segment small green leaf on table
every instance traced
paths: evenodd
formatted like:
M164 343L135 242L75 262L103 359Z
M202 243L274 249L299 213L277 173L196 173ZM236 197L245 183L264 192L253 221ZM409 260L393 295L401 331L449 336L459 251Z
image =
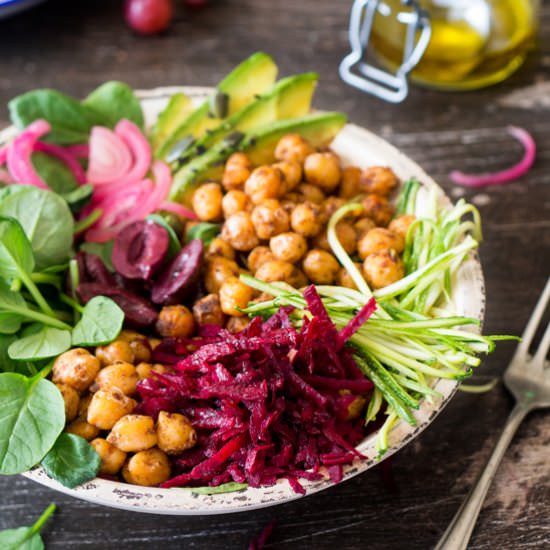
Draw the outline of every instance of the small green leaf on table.
M55 504L50 504L35 523L35 524L29 527L22 527L0 531L0 547L3 550L44 550L44 545L41 537L40 532L44 524L49 518L55 510Z
M0 424L0 475L9 475L22 473L39 463L54 444L65 425L65 411L64 402L60 392L53 383L42 378L41 373L29 379L18 373L0 373L0 416L3 420Z
M53 447L44 458L41 463L48 475L65 486L71 488L73 488L96 477L101 464L101 460L98 454L90 444L83 438L74 434L62 433L57 440Z
M106 344L116 339L121 330L124 319L124 314L122 310L114 301L107 297L101 296L96 296L87 303L82 313L82 317L73 330L72 335L72 346L94 346Z

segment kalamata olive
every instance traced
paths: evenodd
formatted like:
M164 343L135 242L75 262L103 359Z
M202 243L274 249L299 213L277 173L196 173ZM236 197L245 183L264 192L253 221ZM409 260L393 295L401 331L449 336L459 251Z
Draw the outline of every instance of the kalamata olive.
M150 220L141 220L130 224L122 229L117 235L114 242L112 257L113 265L118 273L129 279L149 279L161 265L167 253L169 245L169 238L167 230Z
M157 278L151 292L151 298L153 302L157 304L170 305L179 303L186 297L192 294L195 290L200 276L203 250L203 242L199 239L194 239L182 249L169 265L165 267Z
M109 285L113 284L114 279L111 273L107 269L102 259L98 256L94 254L86 253L84 258L85 272L85 281L90 282L103 283L101 284Z
M98 283L81 283L77 290L78 295L82 302L86 303L94 297L100 295L110 297L122 309L125 315L125 321L132 326L141 327L146 327L152 324L156 321L158 314L155 308L149 301L126 290L113 286L108 286Z

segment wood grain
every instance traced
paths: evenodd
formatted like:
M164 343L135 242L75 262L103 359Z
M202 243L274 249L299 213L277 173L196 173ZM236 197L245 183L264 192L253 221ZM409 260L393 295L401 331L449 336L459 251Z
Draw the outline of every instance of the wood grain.
M540 19L540 47L517 73L503 84L473 93L447 94L414 87L406 103L391 107L346 86L337 78L337 65L347 50L347 18L352 1L324 0L213 0L208 10L191 11L178 4L176 23L167 35L146 39L133 35L122 23L121 2L52 0L28 13L0 23L0 105L15 95L35 87L53 87L81 97L104 80L116 78L141 88L170 84L214 84L230 67L259 48L273 54L284 74L307 70L317 70L322 77L315 103L317 107L346 111L352 120L379 133L425 167L455 197L464 196L478 205L485 222L485 240L480 251L487 282L488 305L485 329L488 333L520 333L550 270L550 111L547 99L550 64L550 4L543 4ZM47 549L186 549L243 548L273 518L278 522L267 548L284 548L424 550L433 546L456 510L487 457L512 404L501 384L492 392L479 396L459 394L427 431L393 459L393 470L399 493L393 494L375 470L318 495L268 510L216 517L178 518L138 515L96 506L61 495L17 477L0 479L0 529L32 522L51 500L59 504L59 511L46 530ZM515 439L491 489L470 546L474 550L550 548L550 472L549 463L550 433L548 413L531 414ZM452 169L489 170L503 168L521 156L520 148L503 130L509 124L521 125L533 133L539 149L536 165L521 181L491 190L465 192L452 186L446 174ZM505 342L486 360L476 376L481 383L501 374L514 346ZM518 101L542 92L541 100ZM8 123L7 111L0 112L0 124Z

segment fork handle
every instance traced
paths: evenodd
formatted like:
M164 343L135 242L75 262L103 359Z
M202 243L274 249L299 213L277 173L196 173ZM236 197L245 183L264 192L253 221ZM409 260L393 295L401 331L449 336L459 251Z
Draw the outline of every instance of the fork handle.
M529 411L524 405L516 404L508 418L502 432L488 461L475 484L459 509L434 550L466 550L484 500L499 465L511 441L519 426Z

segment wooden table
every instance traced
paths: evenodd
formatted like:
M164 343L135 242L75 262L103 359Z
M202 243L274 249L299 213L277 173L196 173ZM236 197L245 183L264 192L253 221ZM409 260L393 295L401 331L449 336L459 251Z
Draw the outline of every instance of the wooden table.
M315 101L316 107L346 111L351 120L380 134L424 166L454 198L463 195L479 207L484 220L485 239L481 251L487 286L486 333L519 334L550 271L550 5L542 6L540 48L520 71L502 85L472 93L450 94L414 88L405 104L391 107L344 85L337 76L337 65L348 48L346 29L351 0L213 0L207 10L191 12L178 5L177 20L167 35L147 39L134 36L123 24L120 3L107 0L80 2L52 1L24 15L0 23L0 105L19 93L35 87L54 87L80 97L106 79L122 79L138 89L167 84L213 84L242 58L259 49L273 53L284 75L312 69L322 77ZM44 534L48 549L187 549L246 548L250 540L271 520L278 521L267 548L428 549L434 545L458 507L488 455L513 402L500 383L492 392L481 395L459 393L431 427L393 459L393 471L398 492L393 492L376 469L322 493L285 505L260 511L215 517L172 517L141 515L99 507L58 494L20 477L0 478L0 529L30 523L49 502L55 501L60 509ZM550 416L536 412L524 423L507 454L485 503L470 547L477 550L550 548ZM490 170L506 167L520 156L520 148L504 131L507 124L523 126L533 134L539 146L538 161L528 175L512 185L464 193L453 186L447 176L451 169ZM475 379L485 382L501 374L513 350L513 343L501 343L495 353L484 361ZM0 124L8 124L7 112L1 111Z

